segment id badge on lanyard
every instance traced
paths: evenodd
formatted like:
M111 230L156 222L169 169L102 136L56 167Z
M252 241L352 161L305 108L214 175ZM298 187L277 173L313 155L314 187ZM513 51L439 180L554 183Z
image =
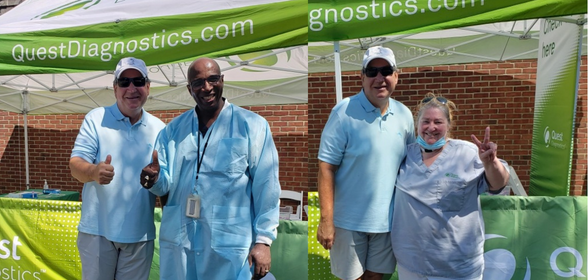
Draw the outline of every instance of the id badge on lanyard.
M191 218L198 219L200 216L200 211L201 199L199 195L195 194L190 194L187 199L186 210L186 216Z
M198 194L193 193L188 196L186 206L186 216L191 218L198 219L200 218L201 198ZM199 134L198 143L197 167L196 174L196 185L197 183L201 165L204 158L204 154L206 150L210 137L212 133L212 128L210 132L209 130L209 135L207 139L201 156L200 155L200 136ZM194 186L194 191L196 191L196 186Z

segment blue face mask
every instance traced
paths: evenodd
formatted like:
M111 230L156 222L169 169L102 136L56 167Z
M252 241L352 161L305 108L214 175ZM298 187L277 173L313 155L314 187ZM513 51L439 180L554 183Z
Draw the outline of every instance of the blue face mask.
M417 138L417 142L420 146L426 150L430 150L431 151L439 149L443 147L446 143L445 137L443 137L436 141L435 143L431 144L426 143L424 139L419 135Z

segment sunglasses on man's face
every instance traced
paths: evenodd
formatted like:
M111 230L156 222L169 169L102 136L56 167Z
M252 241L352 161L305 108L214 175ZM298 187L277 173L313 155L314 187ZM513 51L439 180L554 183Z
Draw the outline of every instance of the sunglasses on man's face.
M438 102L445 105L448 101L446 98L442 97L434 97ZM430 101L434 98L432 97L427 97L422 100L423 105L425 103L431 102Z
M366 67L364 70L364 74L368 77L372 78L377 76L378 73L380 73L385 77L390 75L393 74L394 70L394 68L390 66L386 66L384 67Z
M145 86L147 80L143 77L136 77L132 78L125 77L117 79L117 85L122 88L130 87L131 81L135 87L141 87Z
M202 88L205 84L205 82L207 82L211 85L213 86L218 84L221 79L223 75L212 75L204 79L202 78L201 78L193 80L190 83L190 85L193 90L197 90Z

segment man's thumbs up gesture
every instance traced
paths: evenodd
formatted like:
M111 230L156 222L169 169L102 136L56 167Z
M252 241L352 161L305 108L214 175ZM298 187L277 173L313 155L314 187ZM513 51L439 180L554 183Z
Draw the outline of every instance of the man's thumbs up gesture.
M140 180L141 184L144 188L149 189L154 185L158 178L160 167L158 160L158 154L156 150L154 150L152 156L152 162L142 169L141 175L140 176Z
M111 155L107 155L106 160L97 164L96 168L97 172L98 180L96 180L99 184L104 185L109 184L112 180L115 174L114 171L114 167L110 164L112 159L111 160Z

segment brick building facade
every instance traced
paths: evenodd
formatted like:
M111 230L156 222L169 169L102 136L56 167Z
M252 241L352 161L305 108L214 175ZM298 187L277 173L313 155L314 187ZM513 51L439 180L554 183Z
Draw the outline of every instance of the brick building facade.
M68 164L72 148L85 114L63 114L59 115L28 115L28 134L30 177L30 189L41 189L46 178L50 187L65 190L81 191L83 185L71 176ZM307 161L308 157L307 134L307 104L293 104L289 105L243 106L266 118L269 122L280 159L280 182L283 190L308 191L308 172ZM0 111L0 193L6 193L26 189L26 171L23 115ZM173 118L184 112L184 110L156 111L150 112L167 123Z

